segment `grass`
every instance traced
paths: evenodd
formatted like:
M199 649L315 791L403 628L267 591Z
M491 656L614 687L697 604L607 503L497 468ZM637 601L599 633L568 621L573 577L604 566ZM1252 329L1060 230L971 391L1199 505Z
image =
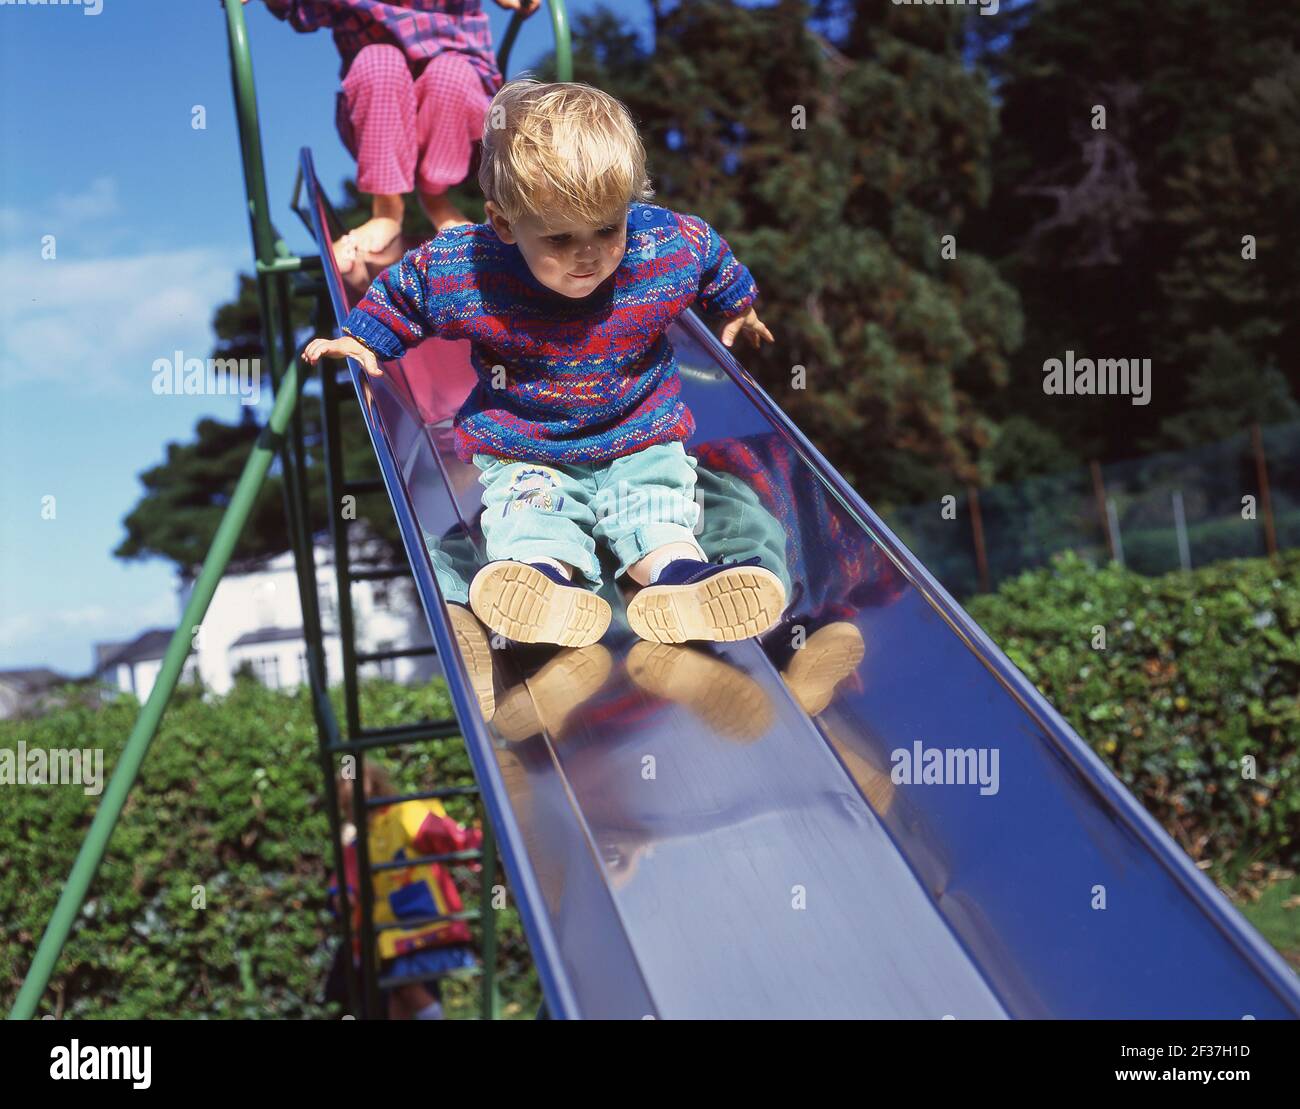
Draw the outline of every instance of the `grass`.
M1253 886L1244 894L1237 898L1238 909L1282 955L1294 970L1300 973L1300 877L1288 870L1274 871L1261 886Z

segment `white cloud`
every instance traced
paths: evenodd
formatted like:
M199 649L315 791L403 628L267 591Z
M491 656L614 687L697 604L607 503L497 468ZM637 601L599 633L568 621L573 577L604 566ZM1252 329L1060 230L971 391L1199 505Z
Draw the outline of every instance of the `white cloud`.
M54 194L44 202L26 211L11 206L0 208L0 234L7 238L32 235L37 242L45 235L58 236L75 232L99 224L120 212L115 180L108 177L96 177L80 192Z
M0 377L0 390L35 381L66 382L86 391L151 387L153 362L181 350L186 357L207 358L213 345L211 322L215 308L235 295L235 272L246 263L245 251L194 248L85 261L41 260L37 250L0 253L0 332L4 337L5 355Z
M0 254L0 333L3 337L3 357L0 361L0 391L33 382L65 383L87 393L150 388L153 362L181 350L186 358L208 358L213 344L211 322L215 307L235 296L237 271L251 268L246 244L228 248L191 247L135 252L107 246L120 240L121 207L113 178L95 177L80 191L56 193L28 209L0 208L0 232L6 243ZM46 234L55 236L55 258L42 258L42 239ZM102 256L86 257L93 246Z
M0 664L0 668L42 665L32 660L48 658L52 644L63 648L69 639L78 646L73 654L78 658L88 651L90 642L133 638L148 627L173 627L179 620L178 600L174 589L158 592L146 603L127 603L118 608L96 603L62 610L13 612L0 619L0 652L13 661Z

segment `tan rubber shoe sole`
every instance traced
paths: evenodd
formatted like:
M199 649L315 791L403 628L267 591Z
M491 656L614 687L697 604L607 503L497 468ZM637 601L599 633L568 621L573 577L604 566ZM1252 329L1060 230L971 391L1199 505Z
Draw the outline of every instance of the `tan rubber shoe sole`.
M677 645L642 642L633 645L627 656L626 667L629 675L637 686L656 696L684 705L721 736L743 742L756 740L770 729L775 717L774 708L762 686L747 674L723 661L694 649Z
M865 642L857 626L847 621L839 621L824 626L809 636L802 648L796 651L782 675L794 696L809 715L817 715L829 705L837 685L858 667L865 655Z
M478 571L470 585L470 605L476 615L493 631L521 643L547 643L577 647L593 644L605 634L612 616L611 608L603 598L584 588L560 585L532 566L521 562L502 561L491 563Z
M597 644L562 651L524 683L517 685L503 695L492 724L506 741L517 742L530 737L545 729L554 740L559 738L569 717L573 711L597 693L606 682L612 669L612 657L604 646Z
M688 585L650 585L640 590L627 605L628 622L641 639L660 643L679 643L691 641L731 642L760 635L779 622L786 600L783 584L774 572L761 567L753 566L726 569L699 583Z
M466 667L485 722L491 719L495 710L495 699L490 641L484 628L470 611L457 604L449 604L447 608L456 643Z

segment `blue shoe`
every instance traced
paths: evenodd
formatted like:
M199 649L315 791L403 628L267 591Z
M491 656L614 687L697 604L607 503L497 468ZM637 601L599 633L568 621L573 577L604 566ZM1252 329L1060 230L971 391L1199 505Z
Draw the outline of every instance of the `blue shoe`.
M639 637L652 642L679 643L691 640L729 642L761 635L777 623L785 606L785 590L778 575L762 566L757 556L742 561L718 564L689 559L675 559L664 568L655 583L640 590L627 606L628 622Z
M550 563L528 563L512 560L491 561L477 572L470 585L470 606L477 617L494 632L520 643L545 643L576 647L587 646L599 640L608 628L612 615L609 603L589 589L568 579Z

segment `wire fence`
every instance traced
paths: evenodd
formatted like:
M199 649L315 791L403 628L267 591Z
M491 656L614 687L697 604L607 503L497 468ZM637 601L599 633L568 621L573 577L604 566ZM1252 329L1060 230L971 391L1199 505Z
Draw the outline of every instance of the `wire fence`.
M1058 552L1071 549L1093 564L1113 560L1142 574L1155 575L1232 558L1257 557L1300 544L1300 421L1250 429L1215 444L1065 472L979 489L971 488L930 503L904 507L885 514L886 521L953 594L959 597L992 590L1004 580L1046 563Z

